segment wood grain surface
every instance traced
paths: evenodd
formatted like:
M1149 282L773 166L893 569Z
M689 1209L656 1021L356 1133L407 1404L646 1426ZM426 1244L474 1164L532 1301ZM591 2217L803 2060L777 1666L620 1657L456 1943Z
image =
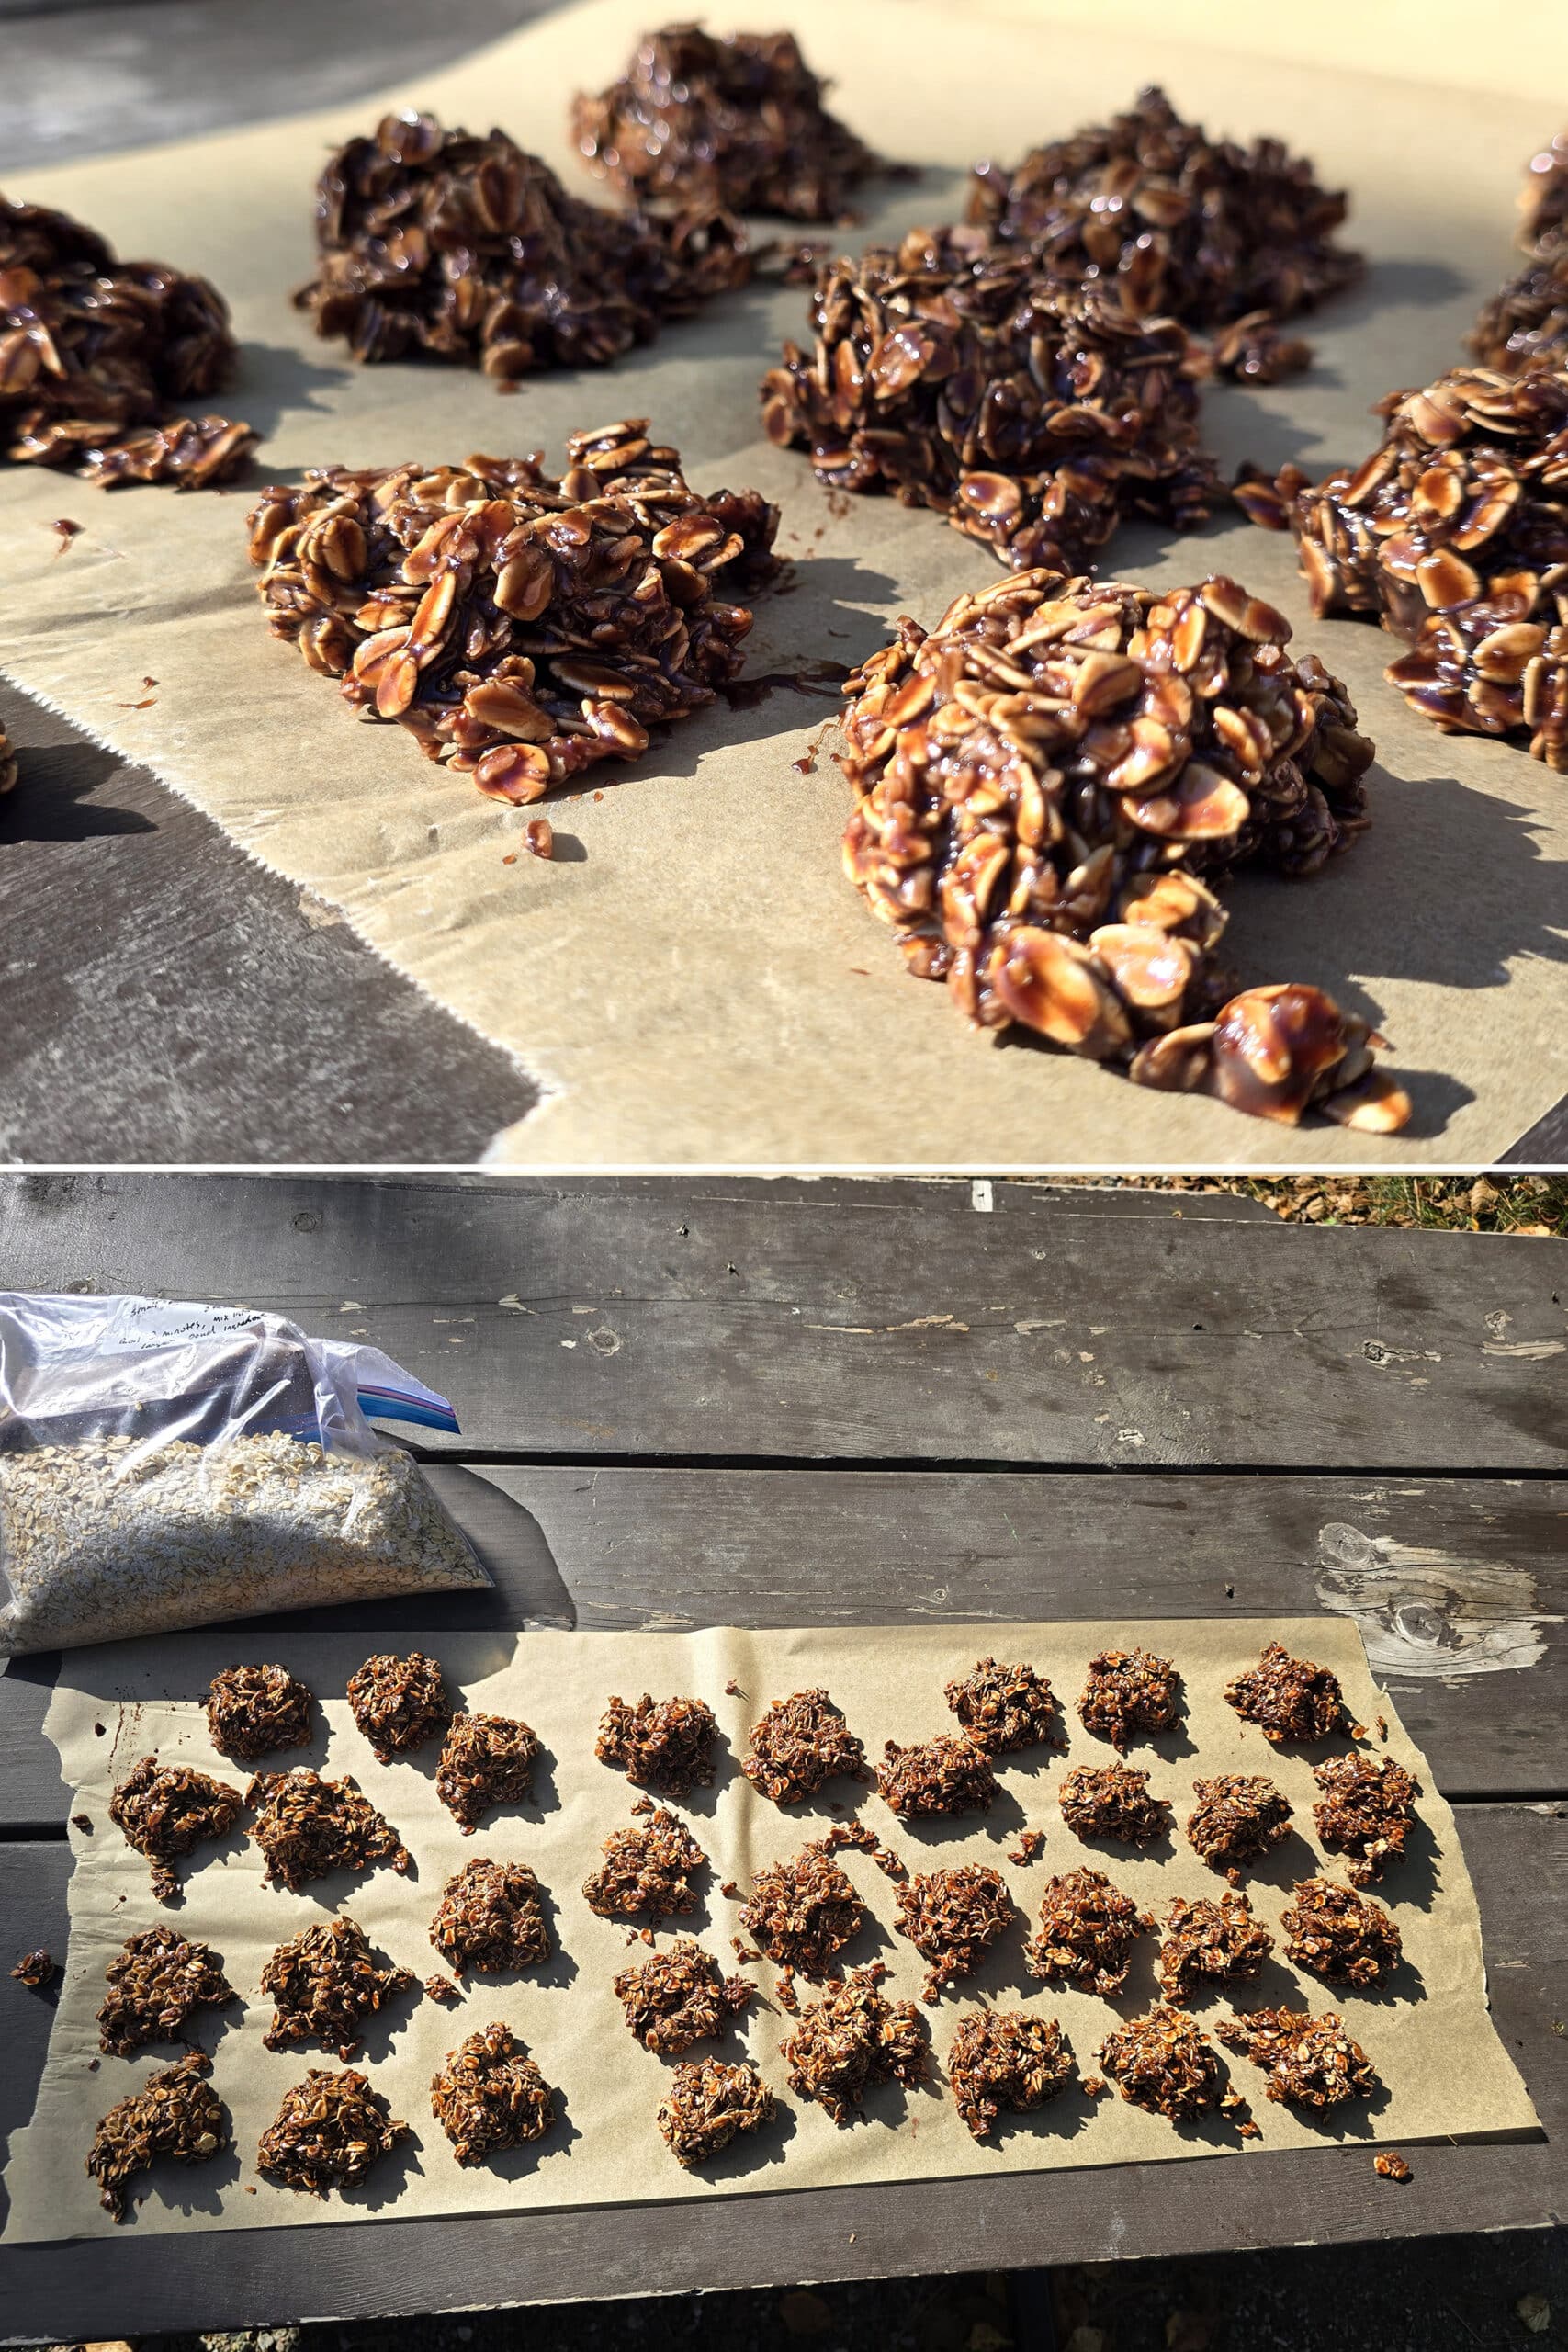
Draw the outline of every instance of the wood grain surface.
M275 1308L314 1329L368 1338L458 1404L463 1458L779 1459L1205 1468L1551 1472L1562 1469L1568 1415L1568 1289L1554 1244L1374 1228L1226 1224L1222 1246L1198 1247L1184 1204L1114 1223L1000 1183L986 1214L942 1182L863 1186L851 1180L659 1179L623 1187L577 1179L485 1179L453 1190L412 1177L369 1185L297 1176L224 1182L117 1172L0 1184L0 1263L17 1288L146 1289Z

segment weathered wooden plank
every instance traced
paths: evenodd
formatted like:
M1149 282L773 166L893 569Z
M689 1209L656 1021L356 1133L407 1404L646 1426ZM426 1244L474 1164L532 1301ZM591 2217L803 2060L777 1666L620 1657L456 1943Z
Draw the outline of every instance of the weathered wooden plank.
M928 1619L1306 1613L1355 1601L1404 1719L1450 1798L1568 1792L1568 1562L1562 1543L1568 1481L1385 1480L1309 1477L503 1468L479 1473L441 1463L430 1474L497 1578L493 1594L344 1606L282 1622L405 1632L534 1622L594 1627L873 1623ZM0 1830L60 1831L68 1795L41 1728L56 1660L18 1659L0 1682ZM265 1621L235 1635L246 1647L263 1636Z
M1568 1825L1562 1809L1503 1805L1464 1808L1459 1824L1482 1907L1495 2019L1529 2083L1548 2137L1539 2142L1406 2147L1416 2177L1401 2190L1376 2178L1366 2146L1207 2162L761 2196L738 2210L698 2203L317 2227L297 2232L137 2241L133 2223L113 2242L0 2250L0 2322L7 2340L84 2340L343 2317L1056 2263L1314 2242L1318 2244L1552 2223L1563 2207L1562 2135L1568 2132L1568 2046L1555 2025L1568 1956ZM0 1903L19 1940L62 1943L67 1854L58 1846L0 1846ZM9 2130L28 2112L42 2053L44 2018L28 2008L18 2022L16 2062L0 2075L0 2127Z
M1098 1216L1034 1203L1030 1186L998 1185L985 1215L949 1184L862 1188L853 1183L671 1178L628 1191L585 1180L495 1179L455 1190L408 1180L367 1185L291 1176L225 1181L118 1172L0 1183L0 1264L17 1287L134 1288L276 1306L319 1329L364 1333L458 1401L465 1456L842 1458L1208 1467L1558 1470L1568 1421L1568 1281L1555 1243L1392 1230Z

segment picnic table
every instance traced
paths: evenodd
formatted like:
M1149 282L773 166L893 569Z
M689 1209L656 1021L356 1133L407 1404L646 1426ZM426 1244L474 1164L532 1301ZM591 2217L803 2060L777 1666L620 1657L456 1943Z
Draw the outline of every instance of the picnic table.
M63 2340L505 2304L1542 2225L1563 2214L1568 2097L1568 1770L1565 1767L1568 1274L1553 1244L1408 1231L1284 1226L1250 1200L987 1182L159 1176L111 1171L0 1182L0 1264L11 1287L142 1291L277 1309L315 1331L364 1334L457 1403L462 1436L422 1442L433 1480L492 1569L493 1593L331 1609L272 1623L409 1632L543 1623L593 1629L1077 1618L1297 1614L1349 1609L1456 1818L1482 1909L1494 2015L1537 2103L1543 2140L1416 2146L1408 2188L1378 2179L1365 2146L1201 2162L767 2194L747 2205L685 2203L157 2238L0 2250L4 2336ZM64 1945L68 1800L41 1726L57 1658L15 1660L0 1681L0 1903L14 1946ZM0 2130L29 2114L51 2020L48 2002L10 1988Z

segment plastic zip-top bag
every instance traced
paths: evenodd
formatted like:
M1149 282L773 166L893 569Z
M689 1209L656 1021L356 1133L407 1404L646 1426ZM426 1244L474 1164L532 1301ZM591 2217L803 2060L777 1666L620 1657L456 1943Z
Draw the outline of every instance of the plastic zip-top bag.
M373 1348L314 1340L280 1316L144 1298L0 1293L0 1571L9 1590L0 1612L0 1655L73 1646L322 1603L487 1586L491 1579L407 1452L372 1430L367 1414L457 1431L452 1406Z

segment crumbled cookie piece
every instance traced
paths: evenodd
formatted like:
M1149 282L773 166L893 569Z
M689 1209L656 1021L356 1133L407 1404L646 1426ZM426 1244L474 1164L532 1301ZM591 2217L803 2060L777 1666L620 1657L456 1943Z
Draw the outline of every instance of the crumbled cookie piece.
M711 1747L717 1730L716 1715L705 1702L690 1697L675 1697L656 1703L647 1692L634 1705L612 1696L601 1723L595 1750L599 1759L622 1770L633 1784L675 1797L687 1795L694 1785L712 1782L715 1769Z
M393 2120L387 2099L353 2068L339 2074L313 2069L285 2095L274 2121L265 2130L258 2146L257 2169L280 2185L319 2197L357 2187L385 2155L411 2133L406 2122Z
M312 2041L347 2062L359 2052L364 2020L417 1982L412 1972L399 1966L378 1967L366 1931L345 1915L308 1926L272 1952L262 1972L261 1992L274 2000L275 2012L263 2046L275 2051Z
M1331 2012L1316 2017L1279 2007L1216 2020L1213 2030L1221 2042L1248 2058L1267 2074L1266 2097L1276 2103L1318 2110L1332 2109L1353 2098L1370 2098L1379 2087L1379 2077L1362 2048L1347 2032L1340 2016Z
M514 1719L458 1711L451 1718L437 1770L436 1793L467 1835L472 1835L488 1813L501 1806L525 1803L531 1795L534 1769L543 1751L537 1736L526 1724Z
M906 1865L895 1850L885 1844L874 1830L865 1824L858 1822L836 1822L827 1828L820 1842L824 1851L830 1853L848 1847L866 1851L881 1872L891 1879L900 1881L908 1875Z
M250 1837L263 1853L267 1882L295 1891L338 1869L362 1873L386 1860L399 1874L408 1874L412 1860L396 1830L362 1793L351 1775L337 1781L324 1780L310 1768L297 1767L284 1772L255 1776L247 1788L245 1801L256 1813Z
M118 2223L126 2218L130 2178L163 2156L189 2165L209 2161L230 2143L224 2107L204 2078L210 2071L211 2061L203 2051L193 2050L171 2067L148 2076L139 2088L118 2102L99 2122L85 2168L100 2184L100 2203Z
M1292 1657L1280 1643L1267 1644L1258 1665L1235 1679L1225 1687L1225 1699L1242 1718L1258 1725L1271 1743L1315 1740L1331 1735L1346 1724L1348 1717L1340 1684L1332 1669Z
M1135 1937L1155 1928L1156 1919L1096 1870L1082 1869L1048 1881L1042 1895L1038 1932L1025 1946L1025 1959L1031 1973L1046 1982L1069 1985L1105 1996L1119 1992L1127 1980Z
M1186 1835L1194 1850L1212 1867L1224 1870L1236 1883L1243 1864L1258 1860L1289 1835L1293 1808L1273 1782L1265 1776L1226 1773L1192 1782L1197 1804L1186 1822Z
M532 1869L524 1863L475 1859L447 1881L430 1930L430 1939L455 1973L499 1973L539 1965L550 1958L554 1949L539 1881Z
M281 1665L265 1664L237 1665L220 1670L211 1680L206 1711L209 1736L219 1752L233 1761L254 1762L269 1753L307 1747L310 1744L313 1693Z
M750 1733L750 1751L741 1759L740 1770L762 1793L778 1804L796 1804L816 1793L828 1781L840 1776L862 1776L866 1761L863 1743L849 1729L843 1716L823 1688L816 1687L773 1702Z
M1124 1753L1136 1736L1168 1731L1181 1720L1180 1679L1171 1660L1140 1648L1101 1651L1089 1661L1088 1679L1077 1705L1080 1720L1091 1733L1109 1739L1119 1751Z
M355 1721L381 1763L417 1750L448 1724L453 1713L438 1661L417 1650L406 1656L378 1654L367 1659L348 1679L347 1695Z
M1161 1945L1158 1963L1167 1999L1179 2003L1204 1981L1230 1982L1257 1976L1274 1947L1274 1938L1264 1926L1254 1920L1247 1894L1227 1891L1215 1902L1203 1898L1192 1902L1178 1895L1171 1902L1167 1933Z
M629 2030L645 2048L660 2054L681 2052L701 2040L719 2038L732 2016L751 1999L756 1988L742 1977L724 1978L717 1963L693 1938L679 1938L666 1950L615 1977L614 1991L622 2004Z
M812 1842L792 1860L768 1865L756 1872L752 1891L740 1914L741 1926L765 1955L782 1969L819 1982L830 1973L837 1955L863 1928L866 1913L852 1882L823 1844Z
M1374 2172L1381 2177L1400 2183L1408 2182L1413 2177L1412 2168L1398 2151L1386 2151L1379 2154L1374 2159Z
M1286 1958L1327 1981L1363 1984L1380 1984L1400 1962L1403 1939L1390 1915L1374 1900L1324 1878L1316 1877L1298 1883L1280 1920L1287 1933Z
M946 1684L945 1698L969 1740L993 1757L1039 1745L1066 1746L1057 1727L1055 1700L1050 1684L1031 1664L1003 1665L989 1656L978 1661L968 1676Z
M1034 1861L1046 1842L1045 1832L1036 1828L1026 1828L1020 1833L1016 1846L1009 1849L1008 1860L1017 1865L1025 1866Z
M184 2026L201 2007L222 2007L238 1999L217 1956L206 1943L188 1940L170 1926L162 1924L130 1936L106 1969L107 1996L97 2013L100 2052L124 2056L149 2043L180 2041Z
M1127 2102L1175 2120L1194 2120L1220 2107L1225 2080L1224 2066L1208 2038L1184 2011L1157 2002L1144 2015L1112 2032L1100 2048L1099 2060Z
M711 2055L684 2062L674 2072L670 2091L656 2113L657 2126L682 2166L692 2168L721 2152L739 2134L753 2132L773 2119L775 2108L773 2096L750 2060L729 2064Z
M1059 2094L1071 2080L1077 2062L1058 2021L1021 2012L981 2009L965 2017L956 2031L948 2055L948 2075L958 2113L976 2140L990 2137L1001 2114L1033 2111Z
M226 1837L245 1804L237 1789L184 1765L161 1764L154 1755L142 1756L114 1791L107 1810L130 1844L150 1860L153 1894L161 1900L173 1901L178 1894L178 1880L170 1863L191 1854L199 1843Z
M1015 1917L1015 1907L999 1871L985 1864L964 1864L926 1874L917 1873L898 1888L897 1899L898 1927L930 1964L923 1995L928 2003L935 2004L942 1989L972 1973Z
M555 2123L554 2098L540 2070L507 2025L494 2022L473 2032L448 2056L431 2084L432 2112L448 2138L458 2164L469 2166L484 2163L495 2153L540 2140Z
M47 1948L39 1947L24 1954L9 1973L12 1978L33 1989L40 1989L51 1982L60 1970Z
M582 1893L591 1909L603 1917L647 1919L655 1928L664 1917L687 1915L696 1908L698 1899L691 1880L708 1866L708 1860L688 1828L666 1809L651 1810L644 1825L615 1831L602 1844L606 1862L583 1883Z
M868 2087L892 2078L909 2087L926 2079L928 2051L919 2014L914 2004L889 2002L878 1989L886 1971L876 1963L848 1972L843 1979L801 2010L794 2030L780 2042L791 2088L824 2107L837 2124L852 2122Z
M1149 1792L1147 1772L1142 1769L1115 1765L1102 1767L1077 1766L1064 1776L1058 1792L1063 1819L1078 1838L1136 1844L1151 1843L1169 1834L1172 1809L1168 1801Z
M455 2006L461 2002L463 1989L454 1979L437 1973L434 1973L423 1981L423 1989L426 1997L445 2006Z
M1314 1769L1314 1778L1325 1797L1312 1806L1319 1838L1326 1850L1353 1858L1347 1863L1348 1876L1359 1888L1380 1881L1388 1866L1402 1857L1409 1832L1415 1824L1414 1799L1422 1792L1418 1780L1391 1757L1373 1759L1353 1754L1326 1760Z
M955 1815L989 1809L998 1791L990 1758L965 1736L941 1736L928 1742L902 1748L890 1739L886 1745L886 1761L877 1768L877 1782L881 1796L894 1813L905 1817Z

